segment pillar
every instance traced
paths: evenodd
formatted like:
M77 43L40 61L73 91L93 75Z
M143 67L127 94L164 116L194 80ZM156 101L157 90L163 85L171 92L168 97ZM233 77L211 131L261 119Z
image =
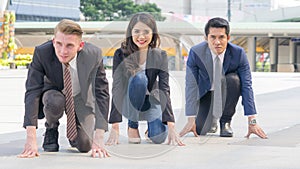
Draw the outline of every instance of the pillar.
M278 56L278 39L276 38L270 38L270 60L271 68L271 72L277 72Z
M183 68L182 63L182 43L179 41L175 41L176 45L176 49L175 64L175 70L182 70L182 66Z
M251 70L252 71L256 71L256 65L255 67L256 63L256 37L249 37L247 41L248 46L248 50L247 54Z
M289 64L294 64L295 63L296 53L296 46L295 41L294 43L291 39L289 42L289 50L290 48L289 55Z

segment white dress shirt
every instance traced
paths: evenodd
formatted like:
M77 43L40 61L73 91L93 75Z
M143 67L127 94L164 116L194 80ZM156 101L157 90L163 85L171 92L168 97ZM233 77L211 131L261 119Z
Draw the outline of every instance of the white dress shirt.
M69 62L70 68L71 77L72 83L72 89L73 97L79 94L81 90L80 87L78 75L77 68L77 55ZM62 63L63 67L63 71L65 69L65 65L63 64Z

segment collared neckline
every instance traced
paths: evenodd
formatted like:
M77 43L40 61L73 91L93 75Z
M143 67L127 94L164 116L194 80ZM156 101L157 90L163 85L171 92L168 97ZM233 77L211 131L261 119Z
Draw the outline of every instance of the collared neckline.
M74 69L75 68L77 67L76 63L77 57L77 53L74 58L69 62L70 67Z
M214 54L212 50L210 50L210 51L212 55L213 63L218 55L222 64L223 63L226 50L226 49L219 55Z

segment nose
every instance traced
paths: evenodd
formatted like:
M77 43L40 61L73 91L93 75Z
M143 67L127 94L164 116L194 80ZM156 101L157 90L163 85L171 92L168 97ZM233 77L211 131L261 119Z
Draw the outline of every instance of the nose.
M218 38L215 40L215 44L220 44L220 40Z
M63 55L67 53L67 48L63 46L62 48L61 46L60 53Z
M140 38L144 38L145 37L145 33L139 33L138 36Z

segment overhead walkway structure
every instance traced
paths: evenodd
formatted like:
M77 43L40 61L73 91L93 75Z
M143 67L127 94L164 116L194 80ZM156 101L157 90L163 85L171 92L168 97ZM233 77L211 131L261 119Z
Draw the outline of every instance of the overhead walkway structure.
M294 71L295 65L299 67L300 65L300 23L296 22L237 22L230 23L231 29L231 42L242 46L246 51L252 69L254 72L258 53L268 53L271 65L271 71L289 72ZM187 54L190 48L194 45L204 40L204 29L205 23L192 23L181 21L183 22L157 22L159 33L162 39L161 47L168 51L168 55L174 57L174 69L179 70L184 69L183 59ZM118 48L125 37L125 32L128 22L126 21L112 22L78 22L85 32L84 37L85 40L93 43L102 48L104 55L111 56L116 48ZM52 38L53 34L53 29L58 22L17 22L15 25L16 36L19 47L27 48L31 48Z

